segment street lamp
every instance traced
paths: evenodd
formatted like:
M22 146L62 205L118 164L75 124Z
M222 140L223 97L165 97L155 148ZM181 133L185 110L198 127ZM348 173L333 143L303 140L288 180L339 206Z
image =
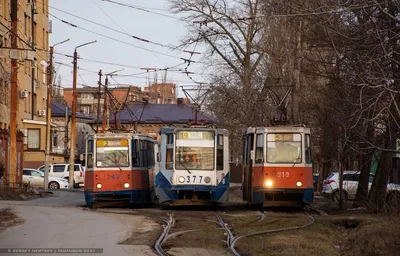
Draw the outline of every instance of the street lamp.
M104 93L105 91L104 100L103 114L102 127L102 133L105 133L106 125L107 106L107 98L108 80L108 76L112 76L112 74L114 74L118 72L125 70L124 69L118 70L109 73L104 75L106 76L105 82L105 86Z
M77 77L77 57L78 59L77 49L84 46L95 43L98 41L96 40L91 42L90 42L80 45L76 47L74 52L73 69L73 99L72 106L71 127L70 149L69 181L70 186L73 187L74 185L74 173L75 159L76 127L76 109L77 95L76 91Z
M46 146L45 161L44 184L44 188L47 192L48 188L49 164L50 144L51 138L50 140L51 128L51 121L52 91L53 69L53 60L54 46L62 44L67 42L71 39L68 39L61 42L57 43L50 47L50 54L49 63L42 61L40 62L42 66L47 67L47 107L46 112L47 110L46 117Z

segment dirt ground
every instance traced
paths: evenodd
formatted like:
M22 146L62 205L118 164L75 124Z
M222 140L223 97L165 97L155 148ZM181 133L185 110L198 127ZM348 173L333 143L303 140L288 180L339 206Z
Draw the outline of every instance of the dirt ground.
M21 218L17 216L17 214L11 209L13 208L3 208L1 209L0 210L0 231L3 230L10 228L10 227L18 225L24 222Z

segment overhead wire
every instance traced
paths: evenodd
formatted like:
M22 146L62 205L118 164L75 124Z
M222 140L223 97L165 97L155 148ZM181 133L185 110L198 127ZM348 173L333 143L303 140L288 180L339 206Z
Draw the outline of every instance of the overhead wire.
M173 19L177 20L182 21L182 19L173 16L160 13L149 10L149 8L145 8L133 5L123 3L115 1L109 0L102 0L100 1L107 2L118 5L134 9L157 15Z
M66 20L62 19L55 15L49 12L45 11L46 12L51 16L57 20L72 27L100 36L108 39L114 41L127 45L140 49L150 52L152 52L161 55L177 59L180 59L177 56L160 52L153 50L148 49L143 47L132 44L112 37L84 28Z
M83 17L81 17L72 13L68 12L52 6L48 6L51 8L58 11L69 15L74 17L88 22L115 32L122 34L139 41L156 45L163 47L171 48L173 48L169 46L161 43L156 42L137 36L130 34L125 31L121 31L108 26L102 24ZM106 15L111 19L109 15L106 13L93 1L94 4Z
M116 63L97 60L86 58L79 57L77 58L81 61L84 61L103 64L109 65L122 67L136 69L143 69L142 67L129 65L125 64ZM181 65L184 65L184 63L181 63L170 67L160 68L153 68L156 70L160 71L164 70L168 70L172 72L178 72L183 70L181 69L174 70L172 69ZM54 53L55 55L59 55L68 58L73 58L73 56L63 53Z
M96 5L97 8L103 13L118 27L126 33L128 32L121 26L115 22L115 20L110 17L112 16L108 15L99 5L98 6L94 0L92 0L93 4ZM157 55L155 53L151 52L153 56L154 56L165 63L167 65L169 64ZM138 44L147 49L139 40L138 43ZM169 47L168 45L167 47Z

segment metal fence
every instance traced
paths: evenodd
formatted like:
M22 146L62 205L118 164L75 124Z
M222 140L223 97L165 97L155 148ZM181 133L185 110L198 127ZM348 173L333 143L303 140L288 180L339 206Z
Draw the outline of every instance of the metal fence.
M8 192L15 192L24 193L22 192L28 193L31 191L31 187L29 183L8 183L6 184L0 183L0 195L5 193Z

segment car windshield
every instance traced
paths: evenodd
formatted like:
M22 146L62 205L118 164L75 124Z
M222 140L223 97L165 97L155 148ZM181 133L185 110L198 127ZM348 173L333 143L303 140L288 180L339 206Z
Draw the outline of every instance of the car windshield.
M96 163L97 167L129 167L129 147L128 140L104 139L102 140L98 140L96 144Z
M273 134L267 134L267 163L301 163L301 134L288 133L282 134L275 133Z
M175 164L175 168L181 170L214 170L214 158L215 153L214 132L210 131L179 131L176 135Z

